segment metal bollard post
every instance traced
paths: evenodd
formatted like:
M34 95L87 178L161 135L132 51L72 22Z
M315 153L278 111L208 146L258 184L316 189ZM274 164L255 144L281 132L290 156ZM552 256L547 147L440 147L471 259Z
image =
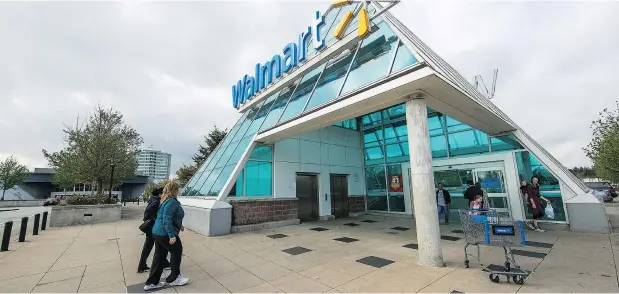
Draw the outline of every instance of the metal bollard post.
M25 242L26 230L27 232L28 217L23 217L21 221L21 225L19 235L19 242Z
M42 221L41 230L46 230L47 223L48 213L46 210L44 213L43 211L43 217Z
M9 242L11 234L13 223L12 221L9 221L5 223L3 236L2 241L0 247L0 251L8 251L9 246Z
M34 218L34 224L33 231L33 235L38 235L39 231L40 218L40 214L36 214Z

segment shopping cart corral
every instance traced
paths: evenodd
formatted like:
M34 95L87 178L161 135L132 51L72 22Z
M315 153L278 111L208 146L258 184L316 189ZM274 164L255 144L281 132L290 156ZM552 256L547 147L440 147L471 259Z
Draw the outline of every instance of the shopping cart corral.
M504 267L492 265L486 266L483 270L489 272L489 279L493 282L498 283L501 275L506 277L508 282L512 280L517 284L523 285L530 274L530 272L520 268L516 261L512 252L512 247L520 247L526 244L525 230L522 221L514 221L512 217L504 212L498 212L494 209L460 209L459 212L463 232L465 236L466 244L464 248L465 258L464 262L466 267L470 267L469 257L475 259L479 264L483 266L480 259L480 245L499 247L503 247L505 258ZM470 254L468 251L470 245L477 247L477 255Z

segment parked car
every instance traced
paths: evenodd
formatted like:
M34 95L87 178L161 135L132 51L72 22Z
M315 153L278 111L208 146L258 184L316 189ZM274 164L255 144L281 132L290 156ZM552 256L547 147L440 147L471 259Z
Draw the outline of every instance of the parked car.
M585 185L590 188L595 196L602 199L602 201L607 202L612 202L614 198L618 196L617 192L613 186L608 182L585 182Z
M58 205L60 201L59 199L55 198L47 198L44 202L44 206L49 206Z

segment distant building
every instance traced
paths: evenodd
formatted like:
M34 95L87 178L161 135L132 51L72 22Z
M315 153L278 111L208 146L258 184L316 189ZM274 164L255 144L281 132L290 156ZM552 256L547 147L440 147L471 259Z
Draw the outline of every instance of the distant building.
M35 168L34 172L31 172L24 183L7 190L5 194L5 200L26 200L43 199L51 197L78 195L88 195L93 194L96 188L89 184L77 184L71 189L66 190L56 186L52 183L52 179L54 171L52 168ZM136 198L140 196L145 189L149 182L149 177L138 175L135 178L121 181L121 184L113 189L112 195L121 198ZM108 193L107 187L104 187L104 194Z
M163 152L160 150L153 148L152 145L147 148L140 151L138 155L138 163L137 174L147 176L152 179L157 181L161 180L168 179L170 174L171 154Z

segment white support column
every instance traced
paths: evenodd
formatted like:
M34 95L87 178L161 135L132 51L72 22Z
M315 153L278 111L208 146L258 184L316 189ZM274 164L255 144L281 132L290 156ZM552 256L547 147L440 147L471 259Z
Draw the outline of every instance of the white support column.
M444 265L440 240L440 231L432 165L432 159L427 119L427 109L425 98L411 98L413 99L406 102L406 117L409 145L413 205L415 209L415 216L419 258L419 264L424 266L437 267L443 267Z

